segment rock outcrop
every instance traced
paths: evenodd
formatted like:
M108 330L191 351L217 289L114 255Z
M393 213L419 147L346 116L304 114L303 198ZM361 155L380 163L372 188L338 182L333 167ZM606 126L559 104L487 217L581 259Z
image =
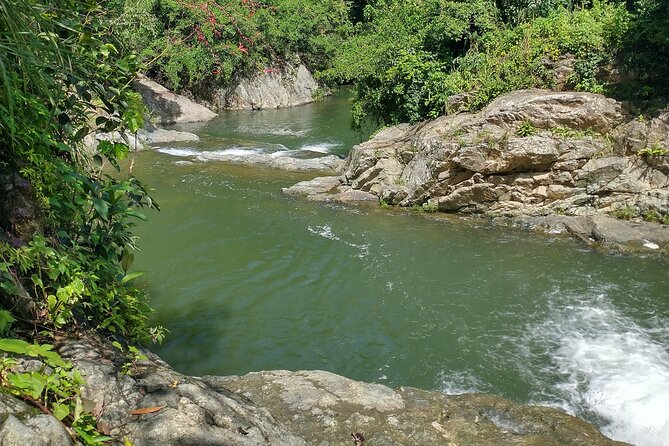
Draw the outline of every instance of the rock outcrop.
M294 65L288 62L284 65L266 68L249 79L243 79L235 87L214 91L212 99L206 101L214 110L229 109L251 109L255 110L287 107L306 104L314 101L314 95L319 91L319 85L306 67L301 63Z
M649 121L636 120L625 122L621 104L604 96L587 93L526 90L501 96L480 112L449 115L413 126L402 125L383 130L369 141L354 147L347 160L341 184L325 193L321 190L308 193L311 199L337 200L351 189L370 193L389 204L408 206L416 205L438 210L495 217L592 216L596 215L643 216L650 220L669 219L669 111ZM663 237L650 242L669 248Z
M234 390L266 408L290 429L313 445L348 446L354 444L376 446L443 445L453 446L495 445L554 446L577 445L622 445L603 436L588 424L555 409L544 407L522 406L501 398L482 394L450 396L439 392L403 387L392 389L382 385L358 382L325 371L306 371L298 372L277 371L252 373L241 377L203 378L215 388ZM365 441L355 443L356 434Z
M217 114L205 107L192 101L184 96L176 94L166 88L158 83L144 76L139 76L133 84L134 89L141 94L143 100L149 111L154 122L158 124L167 124L201 122L208 121L216 117Z
M449 396L439 392L407 388L391 389L383 385L358 382L324 371L300 372L277 371L252 373L241 377L189 377L177 373L150 352L145 352L149 360L126 359L108 342L91 334L80 338L61 341L59 352L79 369L87 382L82 395L98 419L98 429L114 438L114 444L122 444L127 439L137 446L217 445L234 446L296 446L317 445L424 446L443 445L476 446L484 444L505 445L567 446L572 445L608 446L623 445L605 437L589 424L553 408L523 406L504 399L486 395ZM0 395L0 443L4 446L45 445L71 445L72 441L63 426L51 415L43 414L8 395Z

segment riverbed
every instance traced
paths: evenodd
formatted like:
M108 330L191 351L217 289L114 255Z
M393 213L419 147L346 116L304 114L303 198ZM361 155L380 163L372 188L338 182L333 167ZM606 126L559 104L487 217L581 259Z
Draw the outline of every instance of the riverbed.
M669 260L660 256L631 256L593 250L572 239L493 227L482 220L420 214L406 210L384 209L377 205L353 206L315 204L282 195L280 189L310 176L218 162L221 153L272 153L302 157L345 154L363 137L350 130L346 95L342 94L315 104L286 110L227 112L211 123L181 127L201 135L201 142L169 145L135 155L134 172L152 187L163 211L149 214L151 221L138 227L140 249L135 268L148 271L144 279L155 309L154 321L172 332L158 353L180 372L197 375L225 375L275 369L323 369L364 381L442 390L449 393L488 392L520 402L556 406L597 424L607 436L644 446L669 445Z

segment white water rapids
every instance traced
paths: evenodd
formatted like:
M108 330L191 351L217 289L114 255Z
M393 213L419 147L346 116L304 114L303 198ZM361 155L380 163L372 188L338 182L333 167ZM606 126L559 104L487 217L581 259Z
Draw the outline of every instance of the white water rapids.
M513 359L532 370L522 370L537 383L555 382L540 392L533 398L532 404L558 407L571 414L598 422L604 434L613 439L639 446L669 446L669 353L667 349L669 334L669 324L664 320L651 316L646 326L641 326L613 304L605 292L591 292L584 296L564 295L556 291L545 297L550 301L549 311L540 320L528 324L523 334L509 341L515 344L519 355ZM447 393L454 394L489 390L487 386L468 373L443 376L442 390ZM551 365L545 366L547 357Z

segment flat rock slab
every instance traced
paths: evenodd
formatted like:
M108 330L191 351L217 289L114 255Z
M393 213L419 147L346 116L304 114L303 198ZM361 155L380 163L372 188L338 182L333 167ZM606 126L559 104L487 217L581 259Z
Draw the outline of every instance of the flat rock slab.
M640 221L627 221L601 215L593 216L555 216L533 217L517 217L509 219L495 219L496 223L506 224L544 231L550 233L567 233L583 241L592 246L601 246L627 252L658 252L669 253L669 226Z
M325 177L319 177L309 180L300 182L290 187L282 189L283 194L301 196L311 201L324 202L338 202L343 203L366 202L378 202L378 197L373 194L355 189L343 183L346 181L341 177L330 176Z
M437 391L426 391L410 388L391 389L383 385L358 382L325 371L274 371L253 373L240 377L206 377L202 379L213 387L238 392L260 406L266 407L282 423L306 440L310 445L327 446L352 446L355 434L365 437L364 446L424 446L445 445L453 446L508 445L564 446L568 445L611 446L624 444L608 439L587 423L553 408L523 406L501 398L480 394L449 396Z

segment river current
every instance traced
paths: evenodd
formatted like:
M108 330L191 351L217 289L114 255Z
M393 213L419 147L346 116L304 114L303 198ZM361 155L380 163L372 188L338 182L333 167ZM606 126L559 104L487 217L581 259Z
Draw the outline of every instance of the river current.
M286 110L226 113L213 122L182 128L200 134L201 142L169 145L135 155L135 173L152 187L163 211L149 214L150 223L138 226L141 249L135 267L149 271L143 279L156 310L154 320L172 332L158 353L179 371L196 375L223 375L275 369L324 369L355 379L395 386L406 385L452 393L487 392L520 402L556 406L596 424L607 436L642 446L669 445L669 260L658 256L631 256L594 251L570 239L493 227L480 220L383 209L378 206L323 205L283 196L279 190L309 176L217 162L217 153L275 153L288 151L301 158L331 153L344 156L361 137L350 131L346 95L338 95L315 104Z

